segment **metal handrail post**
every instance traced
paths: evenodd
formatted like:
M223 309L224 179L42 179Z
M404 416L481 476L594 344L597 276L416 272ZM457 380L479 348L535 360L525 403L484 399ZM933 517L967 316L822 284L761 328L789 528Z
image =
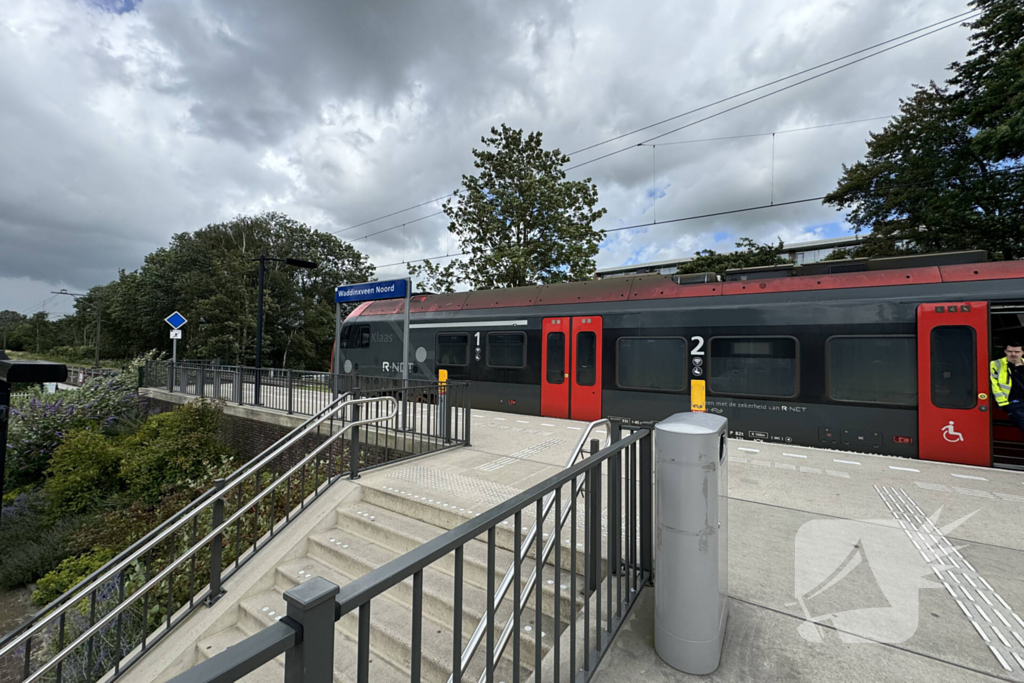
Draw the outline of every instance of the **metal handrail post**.
M168 393L173 393L174 389L174 367L172 363L168 362L167 365L167 374L166 383Z
M600 467L587 471L586 484L586 503L587 511L586 532L590 537L590 546L593 550L588 558L590 583L588 587L588 591L595 591L599 582L600 561L601 519L601 476ZM599 448L599 443L596 439L591 441L591 454L598 452Z
M236 367L233 379L233 401L237 402L241 406L243 402L243 366L237 366Z
M360 447L360 437L358 425L351 429L350 436L350 447L349 451L350 463L350 479L355 480L360 478L359 471ZM358 423L360 418L360 404L355 404L351 406L352 412L352 423ZM354 399L359 399L361 391L357 388L353 392Z
M465 413L464 424L464 440L467 447L471 445L471 399L472 393L467 382L465 386L465 402L464 409Z
M287 414L293 414L293 389L292 370L287 368L287 377L286 375L287 383L286 387L287 393Z
M225 592L222 587L222 565L223 533L217 533L210 544L210 592L204 603L208 606L212 606ZM212 519L211 528L216 529L223 524L224 519L225 501L223 497L216 497L212 507ZM227 480L222 478L214 480L214 485L217 490L223 489Z
M197 372L197 396L204 398L206 395L206 374L205 365L200 365Z
M653 451L652 447L653 435L653 430L650 435L640 440L640 493L639 497L641 522L640 557L641 571L652 577L654 572L653 559L653 544L654 540L653 517ZM648 582L653 583L653 577Z
M284 683L332 683L334 659L334 623L339 618L337 602L333 599L340 591L339 586L319 577L315 577L285 592L283 596L287 604L287 620L301 628L302 638L298 645L288 650L285 655Z

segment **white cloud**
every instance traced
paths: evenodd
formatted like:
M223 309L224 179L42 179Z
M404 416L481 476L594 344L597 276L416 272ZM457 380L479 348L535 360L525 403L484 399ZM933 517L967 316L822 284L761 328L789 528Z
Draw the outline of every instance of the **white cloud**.
M546 144L568 152L964 11L955 2L745 2L729 4L585 2L342 3L208 0L146 0L119 14L80 0L7 0L0 22L0 179L0 308L27 309L61 286L79 290L115 278L118 268L133 269L174 234L247 212L276 209L330 232L448 193L472 167L471 147L500 122L544 133ZM673 141L781 130L894 113L913 83L944 79L944 68L967 51L967 29L954 28L664 138L656 149L636 148L571 173L597 182L607 228L756 205L824 194L833 188L843 163L857 161L876 122L776 135L773 190L770 136L669 146ZM598 260L599 266L688 255L698 248L731 246L723 236L792 241L819 237L843 216L813 203L611 234ZM456 252L441 216L359 239L436 211L436 204L340 233L381 264ZM575 163L640 141L643 133L579 155ZM650 136L694 119L694 115L651 131ZM401 265L380 274L404 275Z

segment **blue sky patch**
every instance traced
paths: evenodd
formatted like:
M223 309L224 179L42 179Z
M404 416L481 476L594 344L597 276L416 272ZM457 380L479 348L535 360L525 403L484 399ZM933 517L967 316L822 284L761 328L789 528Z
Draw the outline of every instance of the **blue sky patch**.
M91 4L103 10L118 14L123 14L131 12L137 7L141 0L90 0Z

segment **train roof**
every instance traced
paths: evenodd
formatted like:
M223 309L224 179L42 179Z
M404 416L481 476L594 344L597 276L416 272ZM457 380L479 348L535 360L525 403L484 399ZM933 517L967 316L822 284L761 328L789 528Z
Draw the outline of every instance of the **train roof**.
M950 254L930 254L889 259L860 259L819 263L801 267L789 266L728 270L726 280L691 283L670 275L652 274L568 283L440 294L416 294L410 298L410 314L586 303L759 294L946 283L1024 278L1024 261L975 262L985 252L958 252ZM399 314L403 311L404 300L397 299L366 302L357 307L349 317ZM854 272L828 272L829 264L834 267L855 267Z

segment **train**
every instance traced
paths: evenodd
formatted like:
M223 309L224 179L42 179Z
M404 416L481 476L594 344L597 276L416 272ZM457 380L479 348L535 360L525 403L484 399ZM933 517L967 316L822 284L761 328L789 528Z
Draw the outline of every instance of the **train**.
M872 259L855 259L733 270L724 274L650 275L481 291L411 296L409 378L430 380L446 369L449 380L470 382L474 408L537 416L590 421L606 416L647 423L683 411L702 410L728 417L730 437L777 443L1024 470L1024 442L989 395L989 361L1002 356L1003 343L1024 339L1024 261L987 262L985 251ZM343 321L334 355L338 373L402 377L404 300L362 302Z

